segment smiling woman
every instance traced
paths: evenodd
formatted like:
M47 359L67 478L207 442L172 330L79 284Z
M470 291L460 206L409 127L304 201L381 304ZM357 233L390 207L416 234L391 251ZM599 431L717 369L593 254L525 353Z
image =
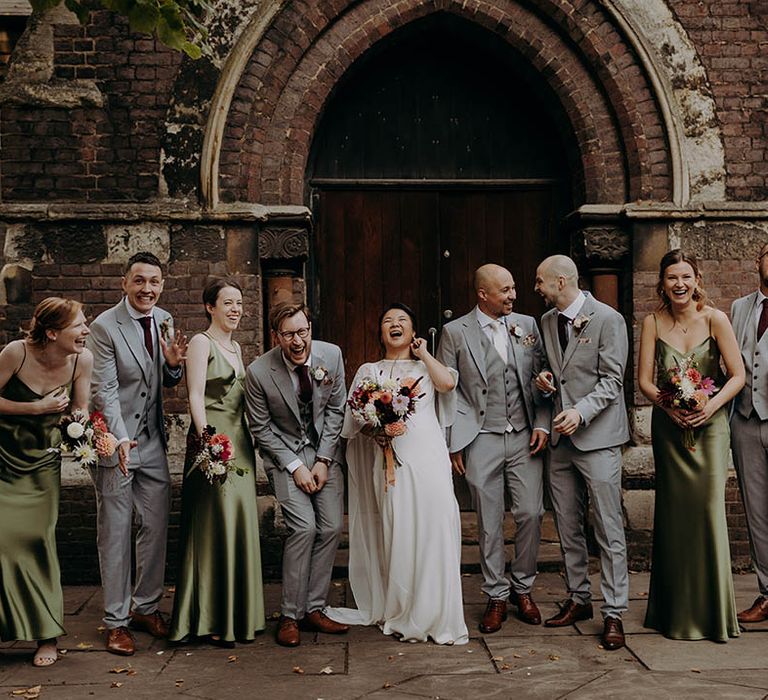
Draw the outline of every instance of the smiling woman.
M88 331L81 303L52 296L42 301L35 310L27 339L11 342L0 353L0 587L0 641L33 640L39 644L32 663L37 666L49 666L57 660L56 637L63 633L63 601L55 539L59 502L61 455L57 448L61 440L59 423L65 410L87 410L93 358L85 343Z

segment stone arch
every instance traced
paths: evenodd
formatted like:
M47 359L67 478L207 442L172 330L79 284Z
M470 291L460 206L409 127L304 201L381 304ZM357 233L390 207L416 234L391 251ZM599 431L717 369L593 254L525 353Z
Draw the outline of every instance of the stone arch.
M314 127L325 102L348 67L383 36L428 13L443 11L456 13L504 37L514 49L526 56L559 98L577 136L581 202L612 203L646 199L684 203L689 193L684 146L690 146L677 124L681 112L673 85L680 83L679 73L701 68L689 55L677 68L677 79L669 77L670 65L650 55L655 35L641 40L644 3L622 0L566 4L543 0L530 3L435 0L431 2L365 0L359 3L337 2L264 4L253 16L227 60L212 106L202 154L202 194L207 204L214 205L220 200L246 200L274 204L303 204L305 167ZM702 150L717 150L720 142L709 135ZM717 163L717 155L697 161ZM672 26L682 36L680 25Z

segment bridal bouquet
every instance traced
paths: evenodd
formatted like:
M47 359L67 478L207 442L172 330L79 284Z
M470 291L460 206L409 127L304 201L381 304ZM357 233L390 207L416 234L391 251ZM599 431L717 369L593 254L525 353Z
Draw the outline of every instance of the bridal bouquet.
M677 408L689 411L701 410L708 402L710 397L719 390L712 378L708 377L703 377L697 368L697 363L692 356L682 358L678 365L667 369L667 376L660 388L658 398L659 404L667 408ZM690 450L695 452L695 437L692 428L685 428L684 437L684 446Z
M226 480L229 473L233 472L241 476L245 474L247 470L234 464L235 451L231 439L223 433L217 433L215 427L206 424L202 436L198 440L198 452L193 463L192 467L197 468L201 471L210 484L223 484Z
M104 418L101 413L95 412L89 415L84 411L77 409L70 414L64 417L60 423L62 441L59 449L62 454L71 455L81 467L86 468L96 463L99 457L111 457L115 452L117 445L117 440L113 434L109 432Z
M385 489L395 484L394 470L398 465L392 447L392 439L407 432L406 420L415 412L417 402L424 394L418 394L418 386L422 378L407 377L402 379L364 377L354 389L348 401L353 418L383 447L385 461Z

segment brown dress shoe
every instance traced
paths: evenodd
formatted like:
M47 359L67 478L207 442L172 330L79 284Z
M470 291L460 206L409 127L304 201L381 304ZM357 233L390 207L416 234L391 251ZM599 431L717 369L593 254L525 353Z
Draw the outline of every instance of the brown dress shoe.
M607 650L615 650L625 646L625 638L621 619L611 616L607 616L604 621L604 630L601 639L602 646Z
M768 618L768 598L761 595L754 602L750 608L737 614L737 620L741 623L755 623L767 620Z
M134 654L135 648L133 636L127 627L119 627L108 630L106 646L107 651L118 655L129 656Z
M343 634L349 631L349 626L337 622L329 618L320 609L306 614L300 623L301 628L307 631L322 632L328 634Z
M276 638L277 643L283 646L290 647L294 647L300 645L300 634L298 625L296 620L286 616L280 616Z
M535 625L541 624L541 614L531 595L526 593L517 593L513 590L510 595L510 602L518 608L517 616L522 621L528 624Z
M144 615L133 612L130 613L132 628L144 631L157 638L167 638L169 630L168 624L164 619L158 610L148 615Z
M592 603L582 604L576 603L570 598L561 609L560 613L546 620L544 624L548 627L561 627L570 625L578 621L592 619L593 615Z
M505 599L489 599L487 606L479 626L479 630L483 633L488 634L496 632L501 629L502 624L507 618L507 604Z

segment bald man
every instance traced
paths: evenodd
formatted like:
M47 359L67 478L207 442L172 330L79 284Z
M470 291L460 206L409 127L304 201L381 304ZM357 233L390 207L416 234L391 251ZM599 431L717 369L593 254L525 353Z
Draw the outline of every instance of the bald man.
M447 437L452 465L457 474L466 476L477 514L483 591L489 599L479 628L482 633L498 632L507 616L507 599L517 606L519 618L528 624L541 624L541 615L531 595L536 570L543 512L543 466L541 454L546 444L550 418L548 405L534 388L533 379L544 365L542 344L535 319L512 312L516 295L514 278L506 268L491 264L480 267L475 274L476 307L466 315L443 327L438 353L438 360L459 372L457 415ZM505 485L511 497L513 516L516 524L515 557L511 565L511 581L506 575L506 554L503 531Z
M535 289L551 308L542 318L542 330L549 369L538 376L536 384L553 402L549 467L550 488L565 565L569 598L559 614L544 623L550 627L560 627L593 617L585 526L585 512L588 493L593 507L596 538L601 551L601 590L605 599L601 610L604 618L603 647L612 651L625 645L621 616L628 604L628 578L621 498L621 445L629 439L628 419L623 392L623 382L628 354L628 338L624 318L615 310L578 288L578 268L568 256L556 255L545 259L537 269Z

